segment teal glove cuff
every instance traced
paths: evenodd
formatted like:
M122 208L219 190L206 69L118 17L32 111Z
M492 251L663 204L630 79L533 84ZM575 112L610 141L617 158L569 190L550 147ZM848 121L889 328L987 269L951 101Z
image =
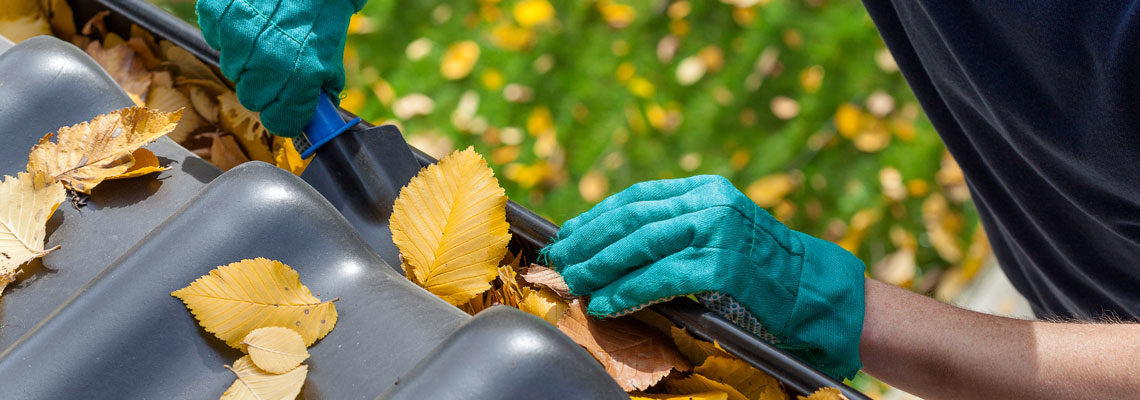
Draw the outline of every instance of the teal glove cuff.
M862 367L859 354L859 343L862 332L865 310L865 296L864 263L852 254L836 244L795 231L805 247L800 288L785 329L794 330L795 334L784 336L789 339L780 345L788 351L811 363L834 377L851 379ZM809 277L831 277L827 279L813 279Z
M256 0L198 0L197 7L200 27L208 44L221 52L220 64L223 73L236 84L238 97L244 107L261 113L262 124L272 133L290 137L298 135L313 117L319 94L322 89L336 97L344 88L343 52L350 16L364 4L364 0L290 1Z
M566 222L554 243L543 251L552 266L562 274L574 295L590 295L588 313L602 317L624 315L651 304L694 293L703 304L737 324L781 346L836 377L852 376L859 368L858 343L861 334L864 304L863 263L836 245L792 231L755 204L721 176L700 176L686 179L640 183L609 198L578 217Z

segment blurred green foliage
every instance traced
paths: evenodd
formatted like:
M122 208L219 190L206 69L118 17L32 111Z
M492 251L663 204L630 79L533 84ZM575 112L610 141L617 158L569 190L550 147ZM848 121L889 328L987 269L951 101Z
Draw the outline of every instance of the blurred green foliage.
M605 197L638 181L704 174L723 175L792 228L841 243L865 260L874 276L917 291L950 297L971 277L988 251L959 172L923 115L859 0L613 1L482 0L461 2L373 0L352 20L345 56L348 84L341 105L373 123L397 123L412 143L436 156L471 145L488 159L511 199L561 224ZM194 19L191 0L158 1L186 19Z

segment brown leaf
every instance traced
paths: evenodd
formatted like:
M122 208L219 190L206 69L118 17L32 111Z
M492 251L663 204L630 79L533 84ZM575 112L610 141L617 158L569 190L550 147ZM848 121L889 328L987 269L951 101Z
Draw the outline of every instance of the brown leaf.
M210 152L211 157L210 162L223 171L227 171L243 163L251 161L244 154L232 135L220 135L214 137Z
M602 320L587 316L584 303L580 300L575 300L557 325L560 330L591 353L625 391L643 390L655 384L668 375L672 370L687 371L692 367L672 345L669 340L655 330L634 319L622 318ZM702 391L689 391L693 393Z
M531 264L531 266L523 269L520 272L521 278L528 283L541 287L549 289L564 299L570 299L574 297L565 281L558 272L551 268L537 264Z
M145 99L151 80L151 73L146 69L144 60L136 54L132 48L124 44L105 49L99 42L93 42L87 46L86 52L98 63L103 67L136 104L141 106L145 104Z
M97 116L91 121L59 129L57 142L50 142L55 134L48 134L30 151L27 171L43 171L52 179L62 182L70 189L88 194L94 187L107 178L123 174L133 165L135 159L131 155L134 151L172 131L180 120L182 112L166 113L148 110L142 107L132 107Z
M161 51L172 67L176 69L179 76L189 79L200 79L209 81L215 84L225 86L222 79L217 76L209 66L187 51L175 45L168 41L160 41L159 46Z

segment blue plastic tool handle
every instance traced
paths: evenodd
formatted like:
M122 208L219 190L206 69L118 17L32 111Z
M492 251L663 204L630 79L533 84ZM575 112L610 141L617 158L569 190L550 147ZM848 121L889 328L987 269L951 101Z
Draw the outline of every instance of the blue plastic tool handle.
M337 108L325 92L321 91L316 110L313 119L305 128L302 135L294 140L294 148L300 152L303 159L311 157L318 148L362 121L362 119L358 117L346 123L339 113Z

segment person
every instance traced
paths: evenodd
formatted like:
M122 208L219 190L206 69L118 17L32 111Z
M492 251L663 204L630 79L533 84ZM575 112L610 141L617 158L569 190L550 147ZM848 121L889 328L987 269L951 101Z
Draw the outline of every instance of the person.
M1121 322L1140 318L1140 133L1140 1L863 0L866 7L924 110L963 170L975 204L1001 267L1041 320L1016 320L966 311L864 277L862 261L833 244L789 229L746 198L724 178L711 176L638 183L566 222L544 254L576 294L590 296L588 311L597 316L621 316L653 303L691 294L718 313L837 377L850 377L861 368L892 385L926 398L1135 398L1140 390L1140 325ZM345 84L341 56L350 17L366 0L285 1L255 0L198 0L199 22L208 44L221 51L222 71L236 83L241 104L260 113L267 130L292 137L311 119L319 89L338 94Z

